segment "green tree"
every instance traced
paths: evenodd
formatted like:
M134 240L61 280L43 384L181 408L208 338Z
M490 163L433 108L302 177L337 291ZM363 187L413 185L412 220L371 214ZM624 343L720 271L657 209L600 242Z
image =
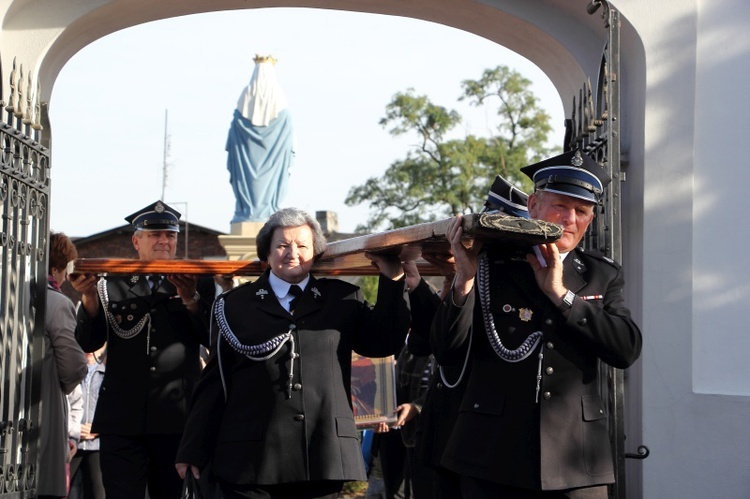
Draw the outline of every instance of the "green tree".
M478 137L471 135L458 139L450 137L451 133L461 122L460 113L432 103L425 95L416 95L414 89L397 93L386 107L386 116L379 121L394 136L414 133L420 142L401 160L394 161L382 177L370 177L364 184L351 188L345 201L348 207L367 202L372 210L368 222L357 227L357 231L373 231L401 227L448 217L458 213L476 212L481 209L488 190L496 174L501 174L528 190L531 185L518 169L547 155L544 143L550 130L549 115L538 107L538 101L529 89L531 82L502 65L494 70L487 70L479 81L463 81L464 93L461 99L469 99L472 105L482 106L496 95L502 104L498 110L499 122L496 136Z
M355 282L356 285L359 286L362 291L364 297L366 301L371 304L376 304L378 285L379 281L377 276L359 276Z
M488 140L488 155L482 159L493 165L494 171L529 191L532 187L530 180L520 172L520 168L552 155L559 149L546 147L548 135L552 129L548 113L539 107L539 99L530 91L531 81L506 66L499 66L493 69L486 69L479 80L466 80L462 82L463 94L458 100L468 100L473 106L481 106L496 100L500 103L497 109L499 121L496 135Z

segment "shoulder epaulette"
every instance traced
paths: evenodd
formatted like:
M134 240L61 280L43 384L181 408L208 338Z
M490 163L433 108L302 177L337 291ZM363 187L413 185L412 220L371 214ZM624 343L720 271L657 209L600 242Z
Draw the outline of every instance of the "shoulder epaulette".
M602 254L599 250L594 250L580 249L581 253L589 257L602 261L606 262L614 267L619 268L621 264L619 264L611 258Z

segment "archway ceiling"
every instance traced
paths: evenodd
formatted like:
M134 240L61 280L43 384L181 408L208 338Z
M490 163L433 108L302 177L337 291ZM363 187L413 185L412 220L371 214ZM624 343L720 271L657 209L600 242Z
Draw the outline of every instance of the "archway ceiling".
M35 30L36 44L12 43L21 50L33 51L35 47L39 54L29 54L28 58L38 61L43 100L48 100L56 76L68 60L83 47L113 32L146 22L192 14L229 10L278 7L316 8L391 15L425 20L468 31L496 42L524 56L542 69L559 90L567 115L571 104L568 98L581 87L585 74L595 74L605 34L600 14L590 15L586 12L587 1L553 0L488 0L484 1L454 0L385 0L375 1L353 0L264 1L258 0L118 0L106 1L13 0L5 2L5 14L3 18L3 39L11 41L26 31Z

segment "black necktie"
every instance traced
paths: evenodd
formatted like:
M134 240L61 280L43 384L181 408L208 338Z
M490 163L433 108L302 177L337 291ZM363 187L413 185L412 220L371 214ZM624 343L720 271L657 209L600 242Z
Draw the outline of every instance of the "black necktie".
M161 280L161 276L157 275L150 275L148 278L151 284L151 290L152 294L155 294L159 286Z
M290 313L293 313L299 298L303 291L298 285L294 284L289 287L289 293L295 297L289 302L289 309Z

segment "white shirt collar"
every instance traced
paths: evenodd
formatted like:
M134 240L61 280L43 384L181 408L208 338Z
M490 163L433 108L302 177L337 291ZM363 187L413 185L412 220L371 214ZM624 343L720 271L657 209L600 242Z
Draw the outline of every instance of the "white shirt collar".
M289 288L291 287L292 283L287 282L277 276L273 272L269 272L269 284L280 302L289 295ZM305 289L310 279L310 275L309 274L300 282L296 284L303 290ZM289 296L287 300L291 300L291 296Z

